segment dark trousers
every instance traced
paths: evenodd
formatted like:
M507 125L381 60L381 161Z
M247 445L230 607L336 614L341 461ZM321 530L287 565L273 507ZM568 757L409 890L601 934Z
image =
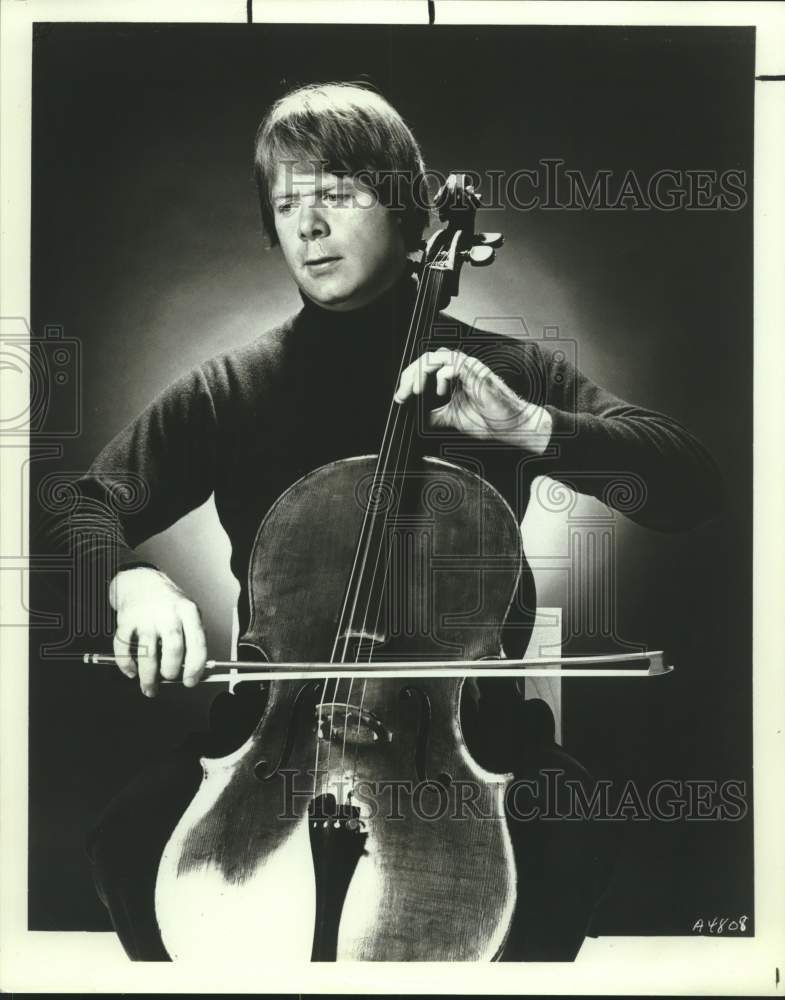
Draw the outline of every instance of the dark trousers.
M547 817L569 810L562 791L567 780L579 783L589 799L595 779L553 741L553 718L543 702L510 700L502 713L494 714L494 726L482 726L482 715L471 702L461 718L467 744L481 764L494 770L514 772L514 785L519 788L507 816L513 844L519 888L518 900L502 961L572 961L584 939L592 912L610 879L614 850L607 827L595 820ZM202 776L199 756L220 756L235 747L238 732L248 733L260 710L258 703L235 696L227 702L217 699L211 734L196 734L164 759L143 771L111 802L87 842L96 887L126 953L132 960L168 961L155 919L154 894L158 863L170 835L197 790Z

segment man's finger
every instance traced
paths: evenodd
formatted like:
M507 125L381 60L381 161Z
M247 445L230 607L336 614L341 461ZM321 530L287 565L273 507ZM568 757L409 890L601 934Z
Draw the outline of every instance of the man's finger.
M185 659L183 675L183 685L190 687L196 685L203 675L207 656L206 641L200 615L197 607L192 602L188 602L183 608L181 617L185 643Z
M477 358L464 355L459 352L455 352L452 366L463 387L469 395L473 397L477 402L481 401L482 390L488 379L494 379L493 371Z
M394 401L400 404L406 401L412 393L412 384L414 376L413 365L410 365L402 372L398 387L394 395Z
M132 656L133 631L125 628L118 623L117 629L113 638L113 653L118 667L127 677L135 677L137 673L136 665Z
M401 375L399 387L394 396L395 402L402 403L413 394L420 394L424 391L428 375L439 370L443 366L450 363L453 353L444 347L435 352L427 352L407 367Z
M179 622L174 622L165 630L161 634L161 663L160 670L161 676L168 680L175 680L179 675L182 667L185 647L183 635Z
M451 365L446 365L437 371L436 393L440 396L446 396L449 390L449 384L456 376L455 368Z
M156 694L158 675L158 635L156 631L147 630L138 632L137 664L141 690L147 697L152 697Z

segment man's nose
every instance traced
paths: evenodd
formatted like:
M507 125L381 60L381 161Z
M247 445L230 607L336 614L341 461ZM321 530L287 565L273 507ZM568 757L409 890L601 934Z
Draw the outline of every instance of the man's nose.
M309 202L303 201L300 206L299 223L298 227L300 238L306 241L323 237L329 234L329 227L322 208L318 202Z

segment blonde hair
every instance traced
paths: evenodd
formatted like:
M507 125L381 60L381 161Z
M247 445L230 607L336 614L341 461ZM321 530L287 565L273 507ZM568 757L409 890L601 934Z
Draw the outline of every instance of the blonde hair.
M264 228L272 246L277 242L270 191L280 163L309 163L330 173L353 176L360 175L386 207L400 216L406 251L419 248L429 215L424 163L419 147L412 133L399 114L381 95L356 83L335 82L302 86L285 95L272 106L257 130L254 148L254 171Z

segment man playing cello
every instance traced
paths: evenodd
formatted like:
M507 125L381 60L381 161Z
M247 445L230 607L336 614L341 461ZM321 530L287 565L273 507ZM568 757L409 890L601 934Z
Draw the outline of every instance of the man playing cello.
M207 651L198 608L176 581L138 556L133 547L172 524L212 495L232 547L231 568L241 587L238 609L241 634L250 620L247 567L260 519L283 492L308 472L343 457L377 453L392 390L400 408L428 392L431 400L427 448L437 456L442 443L460 441L466 457L508 502L520 524L534 477L546 475L613 503L606 484L620 468L642 483L640 504L628 515L641 524L668 532L691 527L720 509L721 485L713 461L697 440L672 418L629 404L594 383L561 356L547 354L539 345L488 335L441 315L437 341L399 373L401 347L417 294L409 255L420 249L430 214L423 201L425 168L418 145L400 115L378 94L353 84L326 84L298 88L271 107L256 135L254 167L264 226L272 245L278 245L303 301L298 314L237 350L212 358L174 383L102 451L80 484L81 510L116 561L108 592L117 617L113 651L118 665L151 698L162 678L195 686L204 674ZM246 735L262 708L259 699L224 699L225 722L173 755L171 766L141 776L112 803L90 841L97 886L128 955L139 960L165 958L152 910L155 870L162 848L199 781L198 756L218 756ZM592 830L562 822L557 829L512 823L516 862L528 882L527 911L516 912L504 957L510 959L574 959L607 872ZM468 684L461 719L469 749L489 769L530 776L555 766L591 785L591 777L553 742L552 721L543 703L525 703L505 681ZM536 602L530 577L524 577L503 632L506 655L523 655ZM116 474L132 474L145 486L145 504L121 518L105 500ZM545 898L541 868L547 869L548 893L560 899L557 910Z

